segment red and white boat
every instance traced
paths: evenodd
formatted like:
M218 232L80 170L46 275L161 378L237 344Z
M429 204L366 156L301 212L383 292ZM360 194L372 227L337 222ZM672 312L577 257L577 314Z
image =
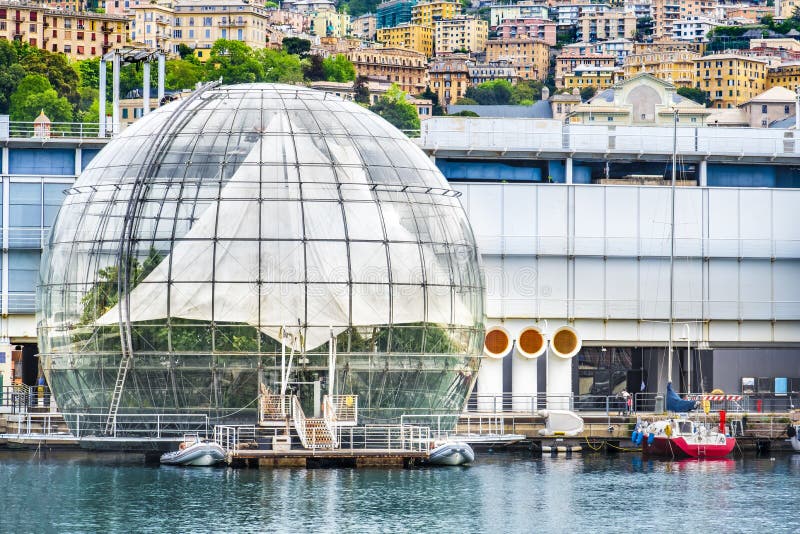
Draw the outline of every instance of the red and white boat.
M735 446L737 440L714 428L684 417L676 417L650 423L643 427L641 431L642 451L644 455L674 458L721 458L730 454Z

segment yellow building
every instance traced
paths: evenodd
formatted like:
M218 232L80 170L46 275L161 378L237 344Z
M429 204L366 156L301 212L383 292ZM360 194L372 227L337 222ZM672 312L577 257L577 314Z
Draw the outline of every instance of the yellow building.
M598 67L583 65L578 67L572 72L564 76L564 88L572 90L573 88L582 89L588 87L593 87L599 91L610 87L622 80L622 70L614 67Z
M471 86L470 77L470 69L472 65L467 54L455 54L444 56L439 56L432 60L429 66L430 85L432 90L437 94L440 105L444 106L457 103L459 99L463 97L467 89Z
M573 72L578 68L588 66L600 68L615 68L617 59L615 55L587 53L580 55L573 49L569 49L565 47L565 51L558 55L555 59L554 79L556 87L560 88L564 88L564 80L567 75Z
M750 100L766 90L767 78L767 61L731 54L715 54L694 59L695 69L695 87L708 93L711 102L710 107L723 108L734 108Z
M544 81L548 75L550 46L542 40L526 38L495 40L491 39L486 41L486 62L494 62L506 60L517 69L517 72L522 80L537 80Z
M767 89L775 87L783 87L787 89L794 90L800 85L800 63L788 63L781 65L768 68L767 72L766 85Z
M381 28L377 30L377 41L385 44L386 46L404 48L422 53L429 57L433 55L433 30L431 27L412 24L402 24L395 27Z
M149 47L172 51L174 9L170 6L153 3L145 3L131 6L131 11L134 16L130 28L131 41Z
M777 4L779 8L778 17L781 18L789 18L793 16L794 12L800 5L800 0L778 0Z
M466 16L459 16L451 19L440 20L435 23L434 41L437 54L450 53L456 51L466 50L470 52L479 52L484 50L488 36L488 21Z
M101 56L111 50L124 46L127 41L128 18L122 16L70 11L52 8L39 4L30 4L2 1L0 5L0 38L10 41L17 40L35 47L58 53L63 53L73 59L79 60Z
M310 33L322 37L345 37L351 33L351 17L345 13L340 13L330 10L313 12L310 16Z
M625 59L624 66L624 78L630 78L641 72L647 72L664 81L670 82L679 88L695 86L695 60L699 58L700 54L692 51L683 49L663 51L656 48L628 55Z
M410 50L397 48L360 48L347 53L347 57L354 65L357 75L375 79L384 80L390 83L396 83L402 91L412 94L418 94L425 90L428 82L427 61L425 54Z
M208 60L210 50L217 39L224 39L241 41L252 48L265 48L268 40L268 12L265 8L250 4L243 4L234 0L179 0L174 3L161 5L157 4L143 3L131 7L134 18L131 28L131 40L148 46L161 48L175 54L180 43L194 49L197 57L202 61Z
M414 5L411 9L411 24L425 26L433 28L436 21L444 20L453 18L461 12L461 4L457 2L434 0L435 1L421 3Z

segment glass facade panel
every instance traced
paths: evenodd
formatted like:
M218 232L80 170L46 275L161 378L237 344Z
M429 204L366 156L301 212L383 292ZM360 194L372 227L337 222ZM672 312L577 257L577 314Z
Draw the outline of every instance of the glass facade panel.
M10 205L9 210L9 223L10 227L41 227L42 223L42 187L41 183L12 183L10 184L9 201Z
M312 90L277 85L259 84L209 89L192 98L164 106L130 126L93 159L68 194L51 235L42 268L40 345L52 390L64 411L107 412L124 347L133 357L119 411L202 412L219 421L253 420L259 380L272 387L280 375L281 342L300 354L290 380L299 384L328 379L327 352L332 339L338 348L335 394L358 394L362 422L398 422L401 414L459 413L477 372L483 328L483 293L473 236L462 207L442 175L411 141L380 118L357 105ZM46 185L44 202L46 223L60 191ZM302 386L297 386L303 402L311 402Z

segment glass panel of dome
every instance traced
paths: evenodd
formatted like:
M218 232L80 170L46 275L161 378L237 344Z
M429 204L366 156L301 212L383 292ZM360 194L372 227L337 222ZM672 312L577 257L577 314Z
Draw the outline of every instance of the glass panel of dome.
M346 244L342 242L312 241L306 241L306 274L308 282L347 282L349 277L348 262L348 252Z
M263 239L285 239L300 236L302 236L302 212L301 203L297 201L283 200L285 201L266 201L261 203L261 222L260 237Z
M388 283L387 260L387 253L385 243L363 242L355 242L351 241L349 244L350 252L351 275L353 283Z
M355 140L358 144L358 149L364 163L370 166L370 170L375 166L388 167L392 165L392 160L383 150L377 140L369 137L363 137Z
M302 203L303 209L303 220L305 232L306 239L344 239L344 229L342 207L338 202L313 202L307 201Z
M260 254L258 241L227 241L221 239L217 241L215 255L215 267L214 276L216 281L235 282L249 282L258 279Z
M345 202L344 205L346 222L348 231L348 235L351 240L384 240L384 235L378 205L373 202Z
M261 241L260 272L263 282L302 283L305 279L305 253L302 241Z

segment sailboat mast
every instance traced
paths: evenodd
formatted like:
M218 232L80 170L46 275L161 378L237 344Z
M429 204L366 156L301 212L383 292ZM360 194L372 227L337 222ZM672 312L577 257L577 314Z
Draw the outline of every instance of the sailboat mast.
M671 383L672 375L673 345L674 298L674 263L675 241L675 196L677 152L677 132L678 110L675 106L673 121L673 142L672 165L670 197L671 201L670 246L669 298L669 322L668 326L669 330L668 353L668 371L667 381Z

